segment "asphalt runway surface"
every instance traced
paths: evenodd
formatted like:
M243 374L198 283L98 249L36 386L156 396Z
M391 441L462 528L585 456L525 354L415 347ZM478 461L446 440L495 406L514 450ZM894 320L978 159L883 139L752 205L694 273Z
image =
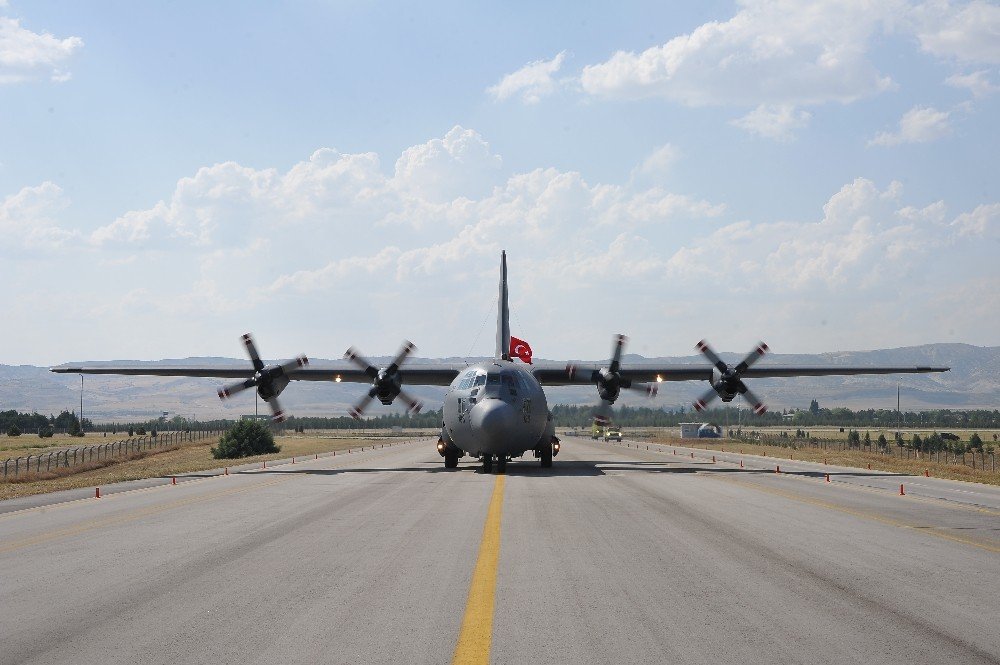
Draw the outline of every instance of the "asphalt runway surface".
M8 505L0 518L0 663L445 663L454 661L506 663L731 663L760 662L999 663L1000 650L1000 488L750 456L675 448L568 438L550 470L529 459L509 463L506 476L484 475L466 459L457 471L445 470L431 440L237 472L106 489L102 499L63 495Z

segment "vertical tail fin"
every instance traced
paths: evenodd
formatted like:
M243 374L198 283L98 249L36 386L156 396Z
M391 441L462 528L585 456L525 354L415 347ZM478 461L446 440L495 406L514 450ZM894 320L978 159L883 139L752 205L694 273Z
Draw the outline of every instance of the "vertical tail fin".
M498 313L497 326L496 349L496 358L510 361L510 336L506 256L505 251L502 251L501 257Z

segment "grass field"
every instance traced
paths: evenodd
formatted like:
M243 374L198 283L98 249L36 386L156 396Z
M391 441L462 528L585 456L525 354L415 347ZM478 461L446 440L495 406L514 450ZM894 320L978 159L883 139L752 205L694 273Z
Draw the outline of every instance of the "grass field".
M373 438L368 431L369 436L348 438L340 434L328 435L297 434L276 437L276 442L281 448L280 453L230 460L221 460L211 457L210 448L218 442L217 438L210 439L127 459L111 460L111 464L99 468L75 467L59 470L67 475L47 474L14 482L0 482L0 500L67 489L101 486L124 481L169 476L249 463L298 456L306 456L405 440L403 436Z
M805 447L794 449L777 445L767 445L724 439L682 439L675 434L659 433L650 438L651 442L664 445L672 445L727 452L741 452L754 455L765 455L776 460L787 459L816 462L866 469L871 465L871 469L913 475L923 475L926 470L936 477L1000 485L1000 473L972 468L968 466L933 462L927 459L909 459L856 450L839 451Z

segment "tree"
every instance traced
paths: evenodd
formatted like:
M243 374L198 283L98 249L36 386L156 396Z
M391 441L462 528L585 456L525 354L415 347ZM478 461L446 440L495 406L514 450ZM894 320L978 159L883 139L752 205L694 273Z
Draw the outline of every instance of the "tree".
M817 400L813 399L810 403L809 409L810 413L814 416L818 416L819 414L820 408Z
M230 459L279 452L281 448L275 444L273 435L267 426L257 421L249 420L241 420L227 430L220 440L219 445L211 449L212 457Z
M922 447L923 443L919 435L915 433L912 440L911 444L911 448L915 449L919 449Z
M38 436L41 438L51 438L54 433L53 427L46 425L38 429Z
M79 420L74 417L69 426L68 433L71 436L78 437L82 437L83 433L80 427Z
M877 443L880 449L888 449L888 442L884 434L880 434L878 438Z
M973 433L970 439L969 444L972 449L981 450L983 447L983 442L981 438L977 433Z
M7 435L11 437L15 437L20 436L22 432L16 424L12 424L7 430Z

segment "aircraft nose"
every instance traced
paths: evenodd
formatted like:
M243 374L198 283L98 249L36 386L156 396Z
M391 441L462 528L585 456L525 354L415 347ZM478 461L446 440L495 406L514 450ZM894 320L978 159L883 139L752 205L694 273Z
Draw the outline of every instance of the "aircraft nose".
M501 452L513 442L517 432L517 411L509 404L497 399L486 399L474 406L471 413L471 424L481 441L485 444L486 452Z

